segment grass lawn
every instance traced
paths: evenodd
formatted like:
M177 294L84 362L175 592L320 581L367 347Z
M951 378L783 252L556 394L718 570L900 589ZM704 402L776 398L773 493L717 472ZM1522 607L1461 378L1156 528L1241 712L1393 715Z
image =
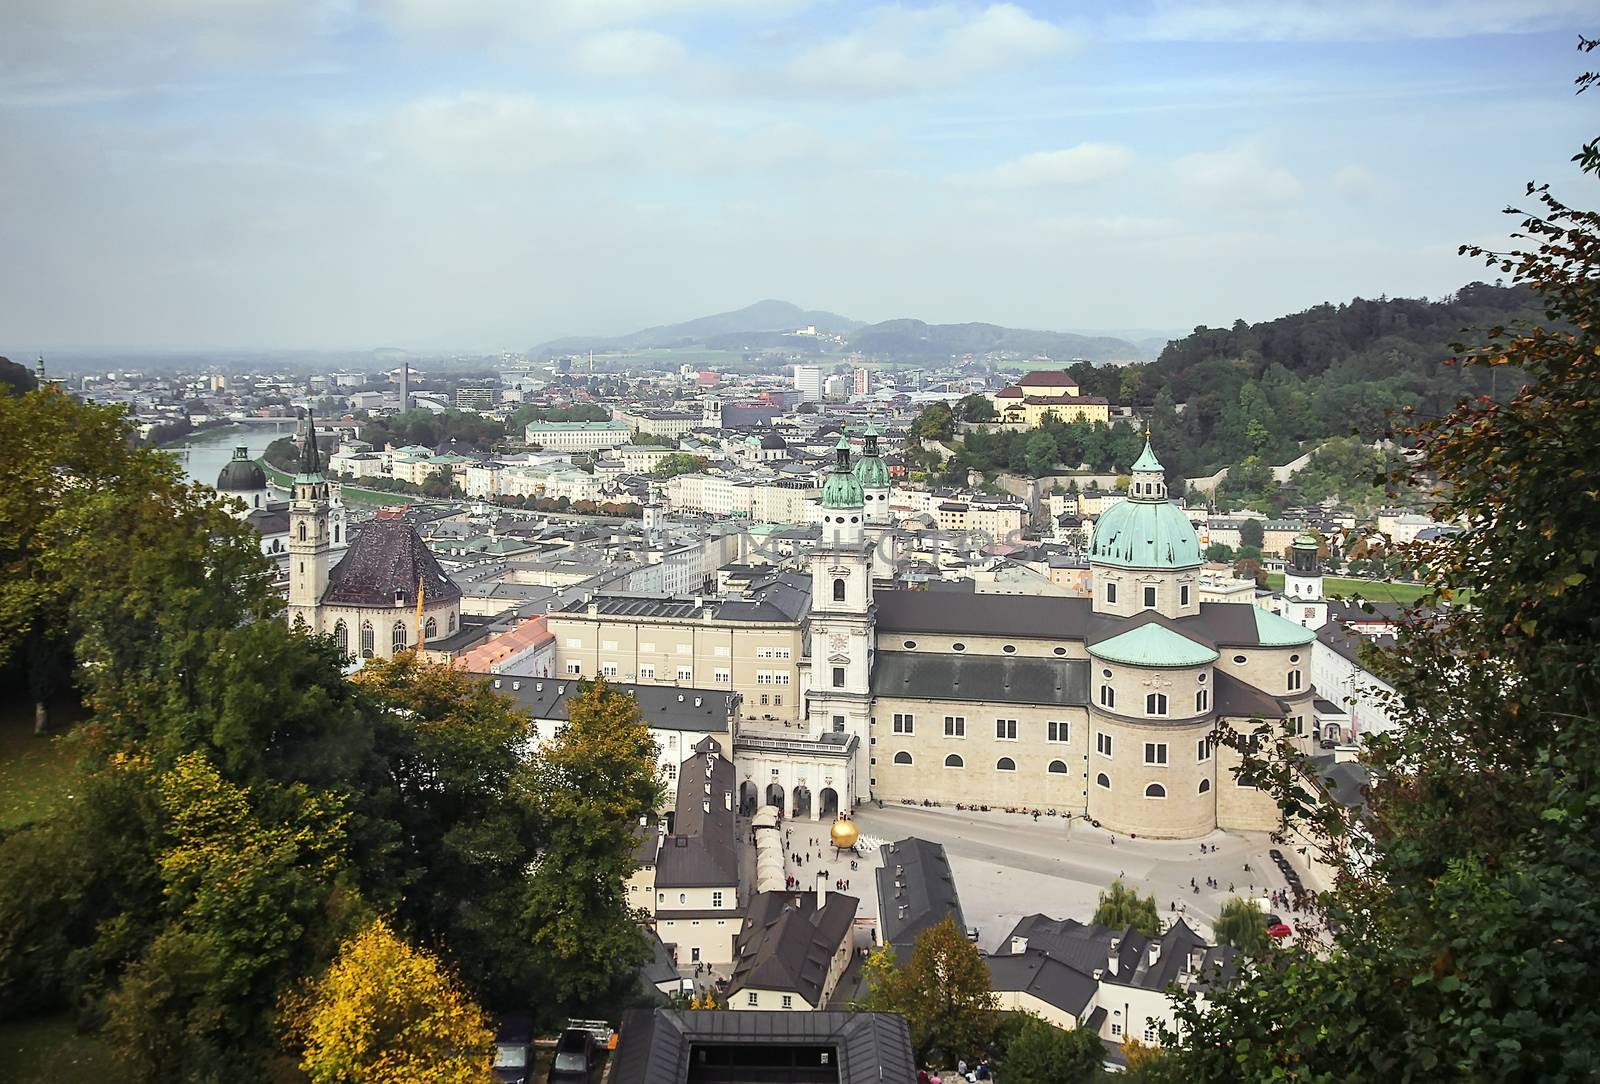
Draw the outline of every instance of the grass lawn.
M0 1024L0 1074L17 1084L96 1084L125 1078L125 1073L106 1043L96 1035L79 1035L69 1015L60 1014Z
M1411 603L1426 593L1427 589L1420 585L1330 576L1325 576L1323 580L1323 594L1329 598L1359 595L1367 602L1384 602ZM1285 577L1279 573L1267 573L1267 586L1274 591L1282 591Z
M390 506L433 499L412 494L384 492L362 488L346 482L341 490L344 501L350 505ZM277 469L259 458L258 463L273 483L286 487L292 483L292 476Z
M0 827L10 827L30 821L46 813L63 796L73 765L74 755L69 745L58 738L62 728L82 716L75 706L58 703L51 705L52 735L40 737L33 736L33 705L14 691L0 710Z

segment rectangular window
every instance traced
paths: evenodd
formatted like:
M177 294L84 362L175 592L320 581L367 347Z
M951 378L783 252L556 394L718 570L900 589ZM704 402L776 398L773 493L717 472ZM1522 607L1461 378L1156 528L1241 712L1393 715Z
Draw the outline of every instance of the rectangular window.
M1106 602L1114 604L1117 600L1117 592L1115 583L1108 583L1106 586Z
M1152 608L1156 606L1156 599L1157 589L1153 586L1146 586L1143 590L1143 605L1147 608Z
M1168 712L1168 704L1166 695L1162 693L1152 693L1147 695L1147 703L1146 710L1148 716L1165 716Z
M1122 1024L1113 1022L1111 1026L1111 1034L1113 1038L1121 1038L1123 1031Z
M605 663L602 667L602 673L605 678L610 679L616 678L618 673L618 666L614 663Z
M893 717L893 734L912 734L914 730L914 716L910 714L895 713Z
M729 657L730 651L727 646L718 646L714 648L714 654L718 657ZM679 654L689 654L690 652L686 646L680 645Z
M677 653L681 655L688 655L692 654L692 645L681 643L677 645ZM727 648L721 648L717 650L719 654L727 654Z
M712 891L712 908L721 908L723 904L723 893L720 891Z
M1102 732L1097 732L1096 738L1097 740L1096 747L1099 754L1108 758L1112 756L1112 736Z
M678 667L676 671L676 679L680 682L692 682L693 674L692 668L688 667Z
M1302 672L1298 669L1290 671L1288 675L1288 689L1291 691L1296 691L1302 688Z
M846 720L844 715L834 715L832 718L832 728L834 732L841 733L845 731Z
M1099 692L1099 702L1102 707L1111 708L1115 708L1115 691L1110 685L1101 685Z
M1168 747L1166 743L1155 743L1147 742L1144 746L1144 762L1148 765L1165 765L1168 761Z
M1017 722L1013 719L996 719L996 739L1001 740L1016 740L1017 734Z
M832 673L833 687L838 688L844 687L845 683L845 674L846 672L844 667L832 667Z
M1189 604L1190 588L1188 585L1180 585L1180 605L1185 607Z
M782 1009L793 1009L793 996L786 994L782 996Z
M752 991L747 994L747 1005L753 1007L758 1005L758 992Z
M768 706L770 702L769 694L763 693L759 695L759 702L761 706Z
M1213 746L1212 739L1208 738L1200 739L1197 743L1197 762L1203 762L1208 760L1212 757Z
M581 649L583 645L581 638L568 638L566 641L566 647L569 649Z
M648 679L653 680L655 676L655 669L654 665L648 664L640 664L638 672L639 679Z
M577 662L568 662L566 665L566 673L570 675L581 675L581 663Z
M714 683L729 683L731 677L729 669L719 669L714 670Z
M772 698L773 704L775 706L782 706L784 702L783 694L774 694Z
M1047 740L1051 742L1067 742L1069 738L1069 729L1067 721L1047 721Z
M602 650L611 651L616 651L618 646L617 641L611 640L602 641Z
M1195 707L1197 713L1203 713L1208 710L1209 702L1208 690L1202 689L1196 692Z
M654 653L656 649L654 642L640 642L638 646L638 650L643 653Z
M944 721L944 732L946 737L964 737L965 729L965 718L961 716L945 716Z

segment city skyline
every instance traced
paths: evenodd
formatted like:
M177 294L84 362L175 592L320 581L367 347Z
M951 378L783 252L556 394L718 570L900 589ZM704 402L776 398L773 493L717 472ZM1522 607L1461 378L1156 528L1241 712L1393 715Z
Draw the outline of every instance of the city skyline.
M1502 239L1510 222L1495 213L1535 178L1571 192L1586 102L1569 93L1580 4L1431 4L1396 13L1380 5L1093 6L948 4L860 9L801 0L682 0L619 5L386 2L313 5L252 0L221 11L180 3L79 0L14 11L0 50L0 139L12 164L0 228L10 257L0 293L1 352L68 347L520 349L561 335L619 333L776 297L870 321L900 317L1063 330L1220 326L1368 295L1439 296L1489 272L1455 254L1458 243Z

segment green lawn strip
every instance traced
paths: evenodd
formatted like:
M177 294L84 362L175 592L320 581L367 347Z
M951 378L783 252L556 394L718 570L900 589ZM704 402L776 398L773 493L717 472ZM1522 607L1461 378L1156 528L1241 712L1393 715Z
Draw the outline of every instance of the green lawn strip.
M416 494L395 493L366 489L344 482L341 491L346 504L358 505L390 506L429 500ZM292 476L275 468L263 459L256 460L272 482L282 487L289 487L292 483Z
M125 1073L108 1044L95 1034L79 1034L69 1014L65 1013L0 1023L0 1076L17 1084L102 1084L106 1081L125 1079Z
M81 717L81 713L61 705L52 705L52 733L41 737L33 734L33 705L21 697L13 697L0 711L0 827L8 828L42 818L64 797L72 772L75 756L70 744L60 739L61 728Z

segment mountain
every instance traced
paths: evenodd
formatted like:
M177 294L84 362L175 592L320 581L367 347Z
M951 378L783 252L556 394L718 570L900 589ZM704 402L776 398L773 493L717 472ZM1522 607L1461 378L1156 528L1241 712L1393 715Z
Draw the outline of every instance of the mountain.
M611 352L656 348L708 345L714 339L729 341L726 337L792 331L805 326L814 326L821 332L844 334L862 326L860 322L826 311L802 309L790 303L777 300L763 300L741 309L702 317L681 323L652 327L621 336L567 337L540 344L531 351L538 356L573 354L590 351Z
M1043 354L1063 362L1078 359L1125 362L1148 356L1128 340L1107 336L1089 336L1072 333L1009 328L985 323L931 325L916 319L896 319L860 328L849 335L849 347L867 354L906 357L942 358L958 354L1004 351L1028 354Z

